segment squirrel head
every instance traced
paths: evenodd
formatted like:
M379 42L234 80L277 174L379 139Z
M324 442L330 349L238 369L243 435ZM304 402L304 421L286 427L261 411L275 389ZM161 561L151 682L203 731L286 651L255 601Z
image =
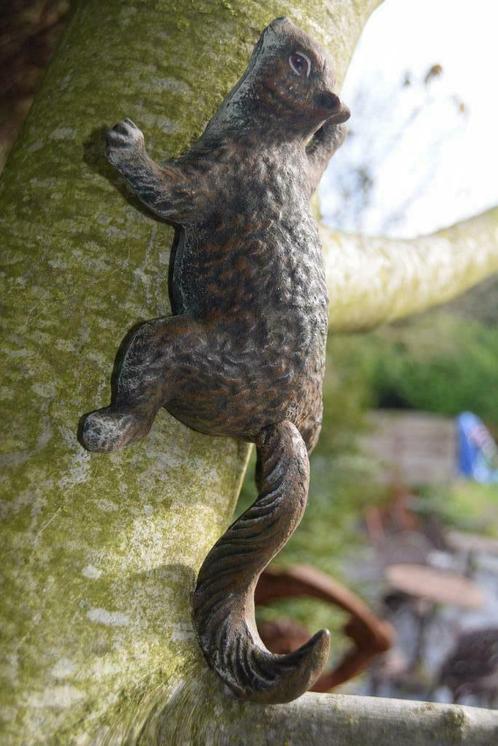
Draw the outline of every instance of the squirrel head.
M327 119L336 124L345 122L351 114L333 90L335 85L332 62L324 50L306 34L286 18L277 18L264 29L256 45L245 73L226 98L208 127L219 131L240 129L245 130L251 129L273 134L281 139L297 137L309 138Z

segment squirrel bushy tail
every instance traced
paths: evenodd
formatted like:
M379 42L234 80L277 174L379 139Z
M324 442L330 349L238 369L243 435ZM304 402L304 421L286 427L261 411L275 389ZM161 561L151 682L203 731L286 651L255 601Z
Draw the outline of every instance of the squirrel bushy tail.
M206 660L238 698L270 704L291 701L310 688L321 672L329 654L329 632L323 629L296 651L286 655L273 655L263 644L257 632L254 614L254 591L261 572L286 543L300 522L306 506L309 480L309 462L305 444L298 430L292 423L286 421L264 429L256 441L259 465L259 494L257 500L239 519L235 521L209 552L200 570L193 600L193 617L198 638Z

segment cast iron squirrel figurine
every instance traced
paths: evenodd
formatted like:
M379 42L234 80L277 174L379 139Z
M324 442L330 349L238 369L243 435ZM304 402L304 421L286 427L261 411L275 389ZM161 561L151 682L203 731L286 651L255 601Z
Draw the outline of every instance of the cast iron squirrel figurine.
M107 156L147 208L176 227L171 288L173 316L144 322L126 339L118 360L111 405L83 417L79 440L90 451L112 452L146 435L161 406L190 428L213 435L233 436L256 444L258 497L254 505L237 520L211 550L200 571L193 600L194 625L206 660L239 698L268 703L291 701L311 686L328 658L329 632L321 630L308 643L289 655L275 656L262 645L254 620L254 590L260 573L293 533L305 509L309 478L308 454L316 443L321 424L328 300L320 244L309 202L330 157L342 142L349 112L334 92L333 66L323 50L287 19L277 18L263 31L244 75L224 101L200 138L187 153L160 166L147 157L142 132L127 118L107 134Z

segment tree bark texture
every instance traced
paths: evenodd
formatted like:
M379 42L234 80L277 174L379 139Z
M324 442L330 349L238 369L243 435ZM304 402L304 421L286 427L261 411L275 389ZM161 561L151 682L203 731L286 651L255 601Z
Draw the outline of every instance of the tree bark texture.
M278 732L271 743L284 743L280 721L286 711L240 704L227 697L215 676L207 670L192 633L190 601L195 575L205 555L230 521L248 454L246 445L193 433L163 412L144 443L112 455L89 455L75 440L79 415L109 400L110 374L118 342L135 322L168 313L167 279L171 230L144 213L115 177L103 158L101 130L128 115L144 129L151 155L160 159L179 153L197 135L244 68L255 39L270 19L285 13L333 51L341 78L363 25L378 0L300 0L286 1L224 0L154 1L85 0L78 4L3 175L1 185L3 345L1 473L2 552L0 622L3 656L0 666L1 742L7 744L91 744L154 743L179 727L178 743L207 743L204 734L220 727L245 728L256 719L277 717ZM315 701L321 714L331 699L304 699L306 713ZM300 703L289 706L289 718L301 719ZM253 744L269 742L264 734Z

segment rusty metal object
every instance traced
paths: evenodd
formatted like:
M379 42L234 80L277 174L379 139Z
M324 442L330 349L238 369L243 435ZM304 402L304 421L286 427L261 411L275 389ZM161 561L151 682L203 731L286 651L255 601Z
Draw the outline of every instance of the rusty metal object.
M150 210L176 227L170 288L174 316L150 321L129 332L118 354L111 405L85 415L80 423L79 438L88 450L106 452L120 448L147 434L159 409L163 406L179 420L202 433L235 437L256 443L259 457L258 480L261 493L253 507L236 522L210 552L201 569L194 597L194 622L206 660L238 697L264 702L287 702L305 691L319 674L328 653L328 634L322 631L292 656L274 657L262 645L254 624L252 594L260 572L296 528L305 506L308 483L307 452L314 446L320 430L327 321L327 298L320 243L308 202L329 159L345 137L342 124L350 115L334 92L332 65L321 48L285 18L276 19L263 31L244 75L222 104L201 137L186 154L159 167L147 155L141 131L128 119L108 132L107 157Z
M308 629L303 625L289 618L283 617L270 621L258 622L258 630L261 638L265 646L272 652L277 654L284 655L292 652L305 643L309 638L310 634Z
M265 605L278 598L303 597L312 597L342 608L349 614L350 618L343 629L344 633L352 639L355 647L348 651L334 669L321 675L312 687L313 691L328 691L350 679L365 669L374 657L389 650L393 643L395 634L392 626L377 617L357 595L337 581L312 567L303 565L290 568L286 570L267 570L262 574L255 593L255 601L257 605ZM276 622L261 624L260 631L262 639L274 652L287 653L303 643L307 636L307 629L289 620L279 620Z

